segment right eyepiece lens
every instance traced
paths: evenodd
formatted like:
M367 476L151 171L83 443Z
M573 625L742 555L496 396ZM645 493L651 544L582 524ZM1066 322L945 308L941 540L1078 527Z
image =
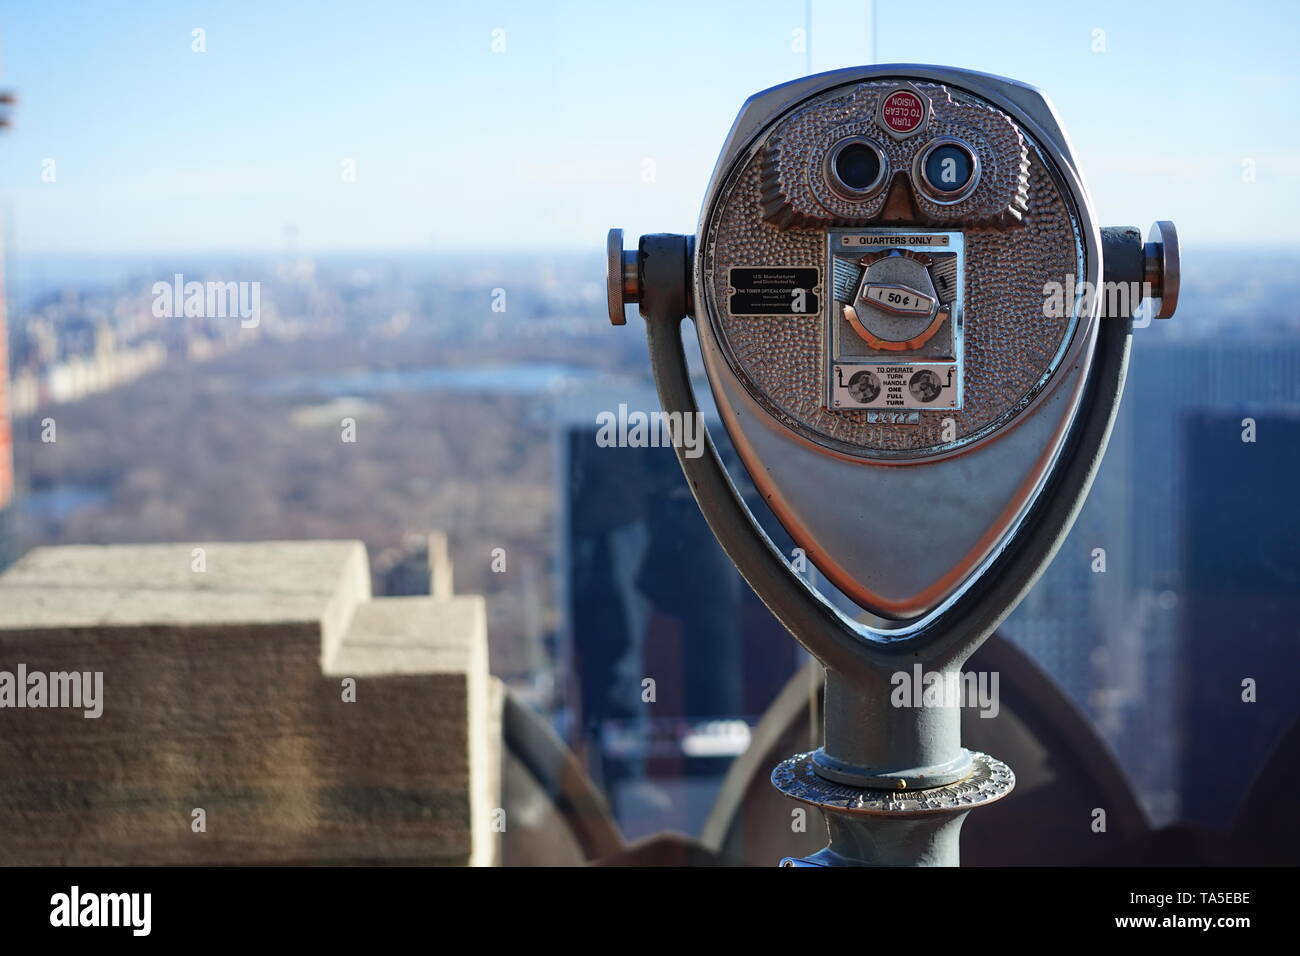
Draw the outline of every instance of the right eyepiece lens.
M942 193L954 193L963 189L970 181L974 171L975 162L972 153L963 147L955 144L945 143L933 149L926 158L924 171L926 179L932 187Z
M879 178L881 169L880 158L875 149L863 143L850 143L842 148L835 157L834 166L837 176L844 185L853 190L864 191L871 187Z

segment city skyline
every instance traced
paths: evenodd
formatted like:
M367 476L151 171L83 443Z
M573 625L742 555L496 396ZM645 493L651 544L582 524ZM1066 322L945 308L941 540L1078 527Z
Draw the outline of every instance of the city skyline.
M792 0L735 6L671 3L647 9L488 3L471 7L388 3L359 16L351 6L232 3L196 14L153 2L128 7L66 2L8 12L0 26L4 57L0 86L20 94L13 127L0 154L1 197L14 254L263 253L284 249L288 228L298 248L318 252L595 248L611 222L634 234L651 228L693 229L704 184L729 125L747 95L812 72L869 61L946 63L1014 77L1045 89L1065 121L1104 223L1173 217L1188 248L1255 242L1298 247L1293 223L1300 214L1300 125L1293 121L1300 68L1289 52L1298 12L1285 4L1254 4L1246 14L1224 15L1222 5L1188 4L1176 16L1119 3L1092 4L1087 11L1027 8L997 3L950 9L920 25L906 7L862 2ZM1211 61L1221 79L1205 84L1202 66Z

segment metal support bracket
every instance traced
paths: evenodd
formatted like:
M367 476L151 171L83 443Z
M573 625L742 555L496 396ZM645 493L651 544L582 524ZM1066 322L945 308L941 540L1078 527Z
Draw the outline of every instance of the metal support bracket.
M1060 461L1019 536L997 559L993 567L930 626L903 639L868 639L792 570L743 503L708 436L705 454L691 459L680 441L674 443L684 475L713 532L742 575L781 623L826 667L825 744L819 750L783 761L772 777L781 792L824 811L831 845L804 861L786 860L783 865L957 865L960 824L969 810L1005 796L1015 784L1009 767L987 755L970 753L960 746L960 710L955 707L896 708L889 705L890 675L919 663L927 672L954 673L1020 601L1053 558L1082 505L1102 457L1115 418L1127 368L1132 321L1128 316L1103 320L1085 397ZM618 256L620 316L624 301L637 301L646 323L651 365L663 410L684 416L698 413L681 339L680 322L691 315L692 237L677 235L642 236L634 265ZM611 317L616 303L611 281Z

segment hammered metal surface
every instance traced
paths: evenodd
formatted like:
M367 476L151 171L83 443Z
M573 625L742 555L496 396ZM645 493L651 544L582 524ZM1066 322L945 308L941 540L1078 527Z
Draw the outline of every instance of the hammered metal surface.
M851 91L803 108L781 123L763 147L760 178L765 215L777 225L851 225L869 222L880 214L887 200L888 188L864 203L845 200L831 191L822 174L822 159L837 142L849 136L866 136L879 144L888 160L891 182L898 174L909 175L915 159L930 141L941 136L958 137L973 146L982 172L970 195L952 204L937 203L918 190L914 195L922 223L936 226L1016 222L1025 210L1029 170L1027 149L1020 130L1004 113L970 100L955 100L946 88L937 84L915 84L916 88L931 100L933 112L928 128L901 141L888 135L874 120L880 100L900 85L892 80L862 83Z
M862 118L849 126L867 131L888 148L909 156L954 122L939 116L950 95L946 89L922 85L935 102L936 120L922 135L896 144L873 126L871 107L880 91L895 88L896 82L860 83L858 92L828 94L774 126L763 143L749 154L720 191L705 231L702 279L711 323L731 366L747 389L782 422L813 440L850 454L913 455L956 447L1015 417L1046 384L1077 325L1073 316L1043 317L1044 291L1048 283L1084 282L1084 249L1076 216L1029 134L1017 130L1013 153L1027 158L1028 188L1021 220L971 229L949 221L947 228L963 228L968 246L963 325L965 378L963 409L920 411L918 424L898 425L870 421L867 409L827 411L822 366L824 315L779 315L738 318L727 311L729 269L736 267L810 267L820 271L819 297L832 294L826 270L825 228L779 228L764 219L764 161L766 145L779 137L787 158L793 156L794 139L786 133L792 123L806 131L805 150L829 136L808 117L821 108L843 121L846 101L861 103ZM1010 192L986 192L983 181L969 199L949 210L975 202L987 218ZM967 123L981 116L996 129L1011 122L992 108L976 103L981 109L964 117ZM955 442L943 439L944 419L954 420ZM952 103L975 102L968 93L952 93ZM842 225L873 225L866 219L835 220ZM991 190L999 178L994 173L987 184ZM981 142L996 142L991 131Z
M921 790L870 790L843 785L824 779L814 772L811 753L798 754L784 761L776 767L771 776L772 784L788 797L826 809L853 813L914 815L966 810L996 801L1011 792L1015 784L1015 775L1006 764L983 753L971 752L974 768L968 777L951 785Z

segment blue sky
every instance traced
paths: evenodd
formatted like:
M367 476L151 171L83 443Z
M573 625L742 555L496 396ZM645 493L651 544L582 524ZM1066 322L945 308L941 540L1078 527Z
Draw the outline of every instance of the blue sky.
M495 248L600 249L606 227L620 225L630 233L693 230L703 190L729 123L748 94L807 72L876 61L942 63L1012 76L1046 89L1064 118L1105 223L1146 225L1155 218L1174 218L1187 244L1300 244L1300 132L1294 99L1300 94L1300 4L879 3L874 41L868 1L813 0L810 56L792 49L793 31L805 27L805 2L505 3L281 2L10 2L0 7L0 84L20 94L13 128L0 139L0 195L9 229L10 254L257 252L281 249L287 224L296 225L299 248L323 252ZM193 29L205 30L206 53L191 52ZM492 52L493 30L504 30L505 51ZM355 161L356 182L343 181L343 161ZM54 159L55 183L41 181L47 159ZM1093 52L1098 30L1104 30L1105 52ZM1246 161L1253 164L1255 182L1242 182Z

